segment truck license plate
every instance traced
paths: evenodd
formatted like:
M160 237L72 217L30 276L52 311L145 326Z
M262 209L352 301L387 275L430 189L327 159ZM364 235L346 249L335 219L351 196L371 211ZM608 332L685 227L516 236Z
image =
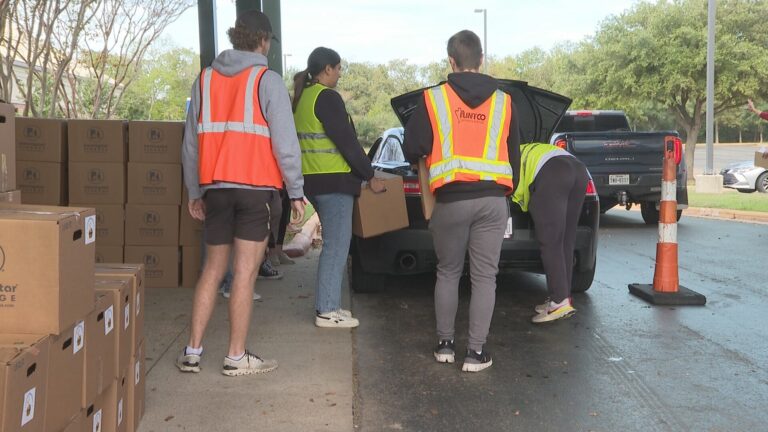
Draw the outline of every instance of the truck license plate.
M622 174L620 175L609 175L609 185L629 185L630 183L630 176L627 174Z

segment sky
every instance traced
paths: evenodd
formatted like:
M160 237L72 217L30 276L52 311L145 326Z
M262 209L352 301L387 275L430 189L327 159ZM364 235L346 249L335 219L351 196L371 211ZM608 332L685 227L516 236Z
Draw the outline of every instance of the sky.
M282 0L281 5L282 29L281 40L288 68L304 69L309 52L318 46L326 46L339 52L343 59L352 62L384 63L396 59L406 59L411 63L426 64L444 59L447 40L452 34L464 29L472 30L483 40L483 13L474 13L475 9L487 9L487 55L498 57L513 55L535 47L547 50L562 42L576 42L594 34L603 20L610 16L619 14L635 5L640 0L470 0ZM161 43L199 50L197 11L195 6L186 12L166 30ZM224 31L235 23L235 0L216 0L218 52L231 47Z

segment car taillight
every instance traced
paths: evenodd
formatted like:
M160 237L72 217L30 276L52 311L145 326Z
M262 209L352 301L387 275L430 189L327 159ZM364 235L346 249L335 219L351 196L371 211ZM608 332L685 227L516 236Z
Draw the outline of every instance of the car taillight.
M405 195L406 194L420 194L420 189L419 182L416 180L404 180L403 185Z
M565 138L561 138L555 141L555 146L556 146L564 150L566 150L567 145L567 141Z
M674 136L665 136L665 151L672 151L675 163L678 165L681 163L683 151L681 138Z
M586 195L589 196L597 196L597 193L595 185L592 179L589 179L586 190Z
M593 115L593 112L591 111L578 111L576 114L576 116L581 117L588 117Z

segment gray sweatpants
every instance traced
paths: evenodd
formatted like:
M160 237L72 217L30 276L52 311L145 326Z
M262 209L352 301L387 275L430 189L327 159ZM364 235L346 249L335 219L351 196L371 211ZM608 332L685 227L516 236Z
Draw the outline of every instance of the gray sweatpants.
M436 203L429 226L438 260L435 293L435 305L438 340L454 339L455 321L458 305L458 289L467 251L469 252L470 272L472 290L469 313L469 335L468 348L479 352L485 343L489 330L495 303L496 278L502 242L508 216L507 197L485 197L475 199L446 203Z

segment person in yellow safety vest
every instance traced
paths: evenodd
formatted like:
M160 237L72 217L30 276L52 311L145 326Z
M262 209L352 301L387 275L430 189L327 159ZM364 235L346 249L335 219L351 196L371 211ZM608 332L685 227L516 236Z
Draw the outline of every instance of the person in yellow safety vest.
M360 194L362 181L368 181L373 192L382 192L385 184L374 176L374 171L358 140L354 126L339 93L334 90L341 75L341 59L338 53L329 48L317 47L309 56L306 69L294 76L295 92L293 102L294 118L302 155L302 169L305 181L305 193L319 216L323 231L323 246L319 260L315 300L315 325L324 328L355 328L360 324L349 311L341 308L341 290L352 234L352 215L354 198Z
M264 257L271 224L280 218L281 207L279 190L286 186L295 219L303 219L304 197L299 146L292 117L289 95L280 75L268 69L267 56L273 36L271 25L266 15L258 11L249 11L239 15L234 26L227 31L234 49L223 51L194 83L185 128L182 156L185 185L189 193L188 210L193 218L204 221L206 257L202 272L196 286L188 344L177 358L176 365L182 372L199 373L203 337L215 305L216 292L228 268L230 254L234 253L231 297L229 301L230 321L229 347L221 370L224 375L236 376L268 372L277 368L276 360L262 359L245 348L251 313L253 293L257 270Z
M509 95L499 90L497 81L493 77L479 73L483 58L482 46L475 32L464 30L452 36L447 45L448 58L453 73L449 74L447 82L425 90L423 100L415 109L405 127L403 147L406 158L414 164L424 156L429 174L430 188L435 192L436 202L429 226L438 260L435 293L435 307L438 344L433 353L438 362L453 363L455 359L455 320L458 303L458 288L468 250L472 291L469 309L469 336L462 371L477 372L492 366L492 356L485 347L495 304L496 279L502 244L509 215L508 198L517 180L515 167L519 165L519 149L520 135L515 107Z
M536 314L532 319L532 323L542 323L572 316L576 311L572 305L571 288L574 260L574 251L578 221L585 197L589 174L584 164L568 152L554 145L539 143L521 144L520 174L519 183L511 199L525 212L529 212L533 221L535 235L540 245L541 257L546 275L549 297L544 303L534 307Z

